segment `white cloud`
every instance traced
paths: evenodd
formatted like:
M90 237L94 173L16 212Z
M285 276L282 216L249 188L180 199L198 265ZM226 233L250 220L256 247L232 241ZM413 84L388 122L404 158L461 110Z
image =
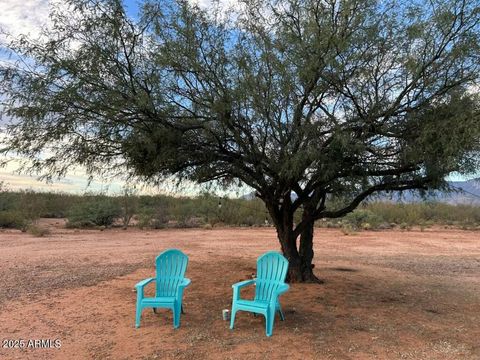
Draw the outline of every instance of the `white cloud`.
M40 29L48 20L49 3L48 0L0 0L0 27L3 31L15 36L22 34L37 35ZM4 36L0 35L0 40L5 40Z
M211 0L190 0L191 3L196 4L200 7L206 9L211 9L214 5L215 2ZM221 8L226 9L239 6L239 1L233 0L219 0L219 4Z
M5 181L8 188L13 190L26 189L49 191L61 191L79 193L86 191L108 191L112 193L118 193L125 184L121 179L96 179L88 187L88 177L83 169L72 169L64 179L48 184L39 180L34 176L18 173L21 158L16 158L5 167L0 168L0 181ZM35 37L39 35L41 29L44 25L48 25L49 4L56 2L62 3L62 0L0 0L0 64L5 65L15 61L2 56L1 45L6 39L4 32L14 37L21 34ZM141 188L140 192L148 194L162 193L171 194L195 195L202 191L201 187L186 181L180 189L176 187L176 180L172 178L167 180L159 187L146 186ZM220 0L220 6L225 12L240 5L236 0ZM214 2L210 0L189 0L205 9L211 9ZM9 120L4 115L0 117L0 146L4 135L1 126L6 124ZM231 191L217 191L223 196L232 195Z

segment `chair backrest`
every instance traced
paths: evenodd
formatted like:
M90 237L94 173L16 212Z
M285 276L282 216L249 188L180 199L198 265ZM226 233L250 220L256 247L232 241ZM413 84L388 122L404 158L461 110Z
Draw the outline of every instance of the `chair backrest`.
M178 287L180 283L184 278L188 263L188 256L179 250L175 249L170 249L161 253L156 259L156 297L167 297L176 296Z
M257 261L257 274L256 281L255 300L269 301L274 293L280 285L284 284L288 269L288 260L278 252L270 251L259 257Z

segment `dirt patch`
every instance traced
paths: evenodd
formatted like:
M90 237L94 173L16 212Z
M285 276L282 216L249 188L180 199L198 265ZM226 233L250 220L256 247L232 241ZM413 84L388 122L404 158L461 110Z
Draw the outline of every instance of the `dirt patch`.
M53 290L63 290L86 286L93 286L103 281L131 273L140 268L147 266L146 262L139 262L132 264L128 263L124 264L103 264L98 262L94 262L90 264L73 264L60 258L57 262L46 264L23 264L0 274L0 282L4 291L0 292L0 309L6 301L21 298L27 298L34 301L36 297L49 293Z
M363 232L349 237L334 229L317 230L315 241L315 272L326 284L294 284L281 300L287 321L276 320L273 337L266 338L264 319L247 313L238 313L235 330L231 331L221 315L221 310L230 307L233 283L250 277L255 270L255 259L265 251L279 249L273 229L156 230L148 231L111 229L103 231L79 231L62 229L51 225L52 234L42 239L13 231L0 232L0 326L2 339L60 339L61 347L57 349L0 349L0 359L342 359L480 359L480 244L478 232L436 229L420 232ZM154 256L171 246L182 249L191 257L187 274L192 280L184 299L186 313L178 330L173 330L171 313L162 309L158 314L144 310L140 329L134 329L135 293L132 288L136 282L154 274ZM247 289L241 296L253 296L253 289Z

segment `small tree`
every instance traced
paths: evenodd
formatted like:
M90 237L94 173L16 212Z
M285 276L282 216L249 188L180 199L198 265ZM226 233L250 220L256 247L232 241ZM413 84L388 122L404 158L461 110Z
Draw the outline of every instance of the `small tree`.
M119 0L69 0L69 8L53 8L50 25L38 41L22 37L11 42L9 48L23 61L14 66L2 66L0 88L7 114L17 120L9 126L6 148L33 160L33 167L49 176L64 174L72 163L84 165L92 174L127 170L131 175L156 181L172 174L201 183L216 182L225 186L241 183L249 185L264 202L276 228L282 251L289 260L290 281L317 281L312 269L314 223L316 219L341 217L355 209L365 198L379 191L426 190L445 186L444 177L454 171L466 173L478 170L480 129L478 97L471 89L478 89L479 60L479 8L477 0L444 0L401 2L394 0L307 0L263 1L245 0L237 16L226 17L215 7L208 13L184 0L144 1L137 22L127 17ZM295 212L301 212L298 223L293 220Z
M138 202L137 191L131 187L125 186L122 190L122 194L119 199L121 206L121 216L124 229L127 229L130 222L132 218L138 210Z
M22 216L23 220L23 225L19 228L25 233L31 225L35 225L40 217L45 211L45 205L42 200L41 195L34 192L30 190L24 190L20 192L20 197L19 202L16 207L18 212Z

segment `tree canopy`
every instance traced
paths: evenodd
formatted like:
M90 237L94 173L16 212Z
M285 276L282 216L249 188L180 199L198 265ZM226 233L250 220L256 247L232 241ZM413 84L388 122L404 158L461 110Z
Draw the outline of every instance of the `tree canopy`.
M207 11L183 0L144 1L137 19L127 17L123 4L117 0L68 0L66 6L52 8L50 25L38 39L19 37L7 46L21 61L1 67L0 91L7 114L16 120L9 126L5 151L14 151L31 160L31 166L47 175L63 175L73 163L85 166L90 173L125 172L145 180L157 180L172 175L202 183L213 181L227 186L238 181L251 187L264 202L276 226L282 249L290 261L290 280L313 280L313 221L327 217L340 217L351 211L365 199L378 191L427 190L445 186L444 177L452 172L467 173L478 171L480 160L480 106L478 94L480 67L480 5L474 0L395 1L353 0L244 0L235 12L224 14L218 4ZM302 211L302 222L293 223L293 212Z

